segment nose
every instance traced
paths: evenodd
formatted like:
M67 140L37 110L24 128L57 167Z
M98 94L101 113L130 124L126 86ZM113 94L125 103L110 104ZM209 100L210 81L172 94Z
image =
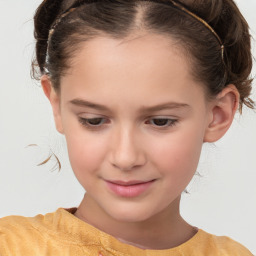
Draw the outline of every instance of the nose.
M111 147L111 163L114 167L119 169L123 171L129 171L141 166L145 165L146 161L146 156L140 134L136 133L134 129L125 127L126 128L121 128L117 130L112 134Z

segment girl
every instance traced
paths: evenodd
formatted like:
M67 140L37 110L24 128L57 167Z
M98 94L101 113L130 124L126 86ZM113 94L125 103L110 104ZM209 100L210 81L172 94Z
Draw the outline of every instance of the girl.
M179 209L181 195L196 171L203 143L216 142L228 131L238 107L242 111L243 104L254 109L254 102L249 98L252 82L249 78L252 66L248 25L232 0L181 1L171 0L105 0L101 1L65 0L45 0L38 8L35 16L36 58L33 68L39 67L42 88L52 107L57 131L65 136L72 168L77 178L86 191L85 195L79 207L67 209L61 208L55 212L28 218L16 216L5 217L0 220L0 256L35 255L93 255L97 256L140 255L237 255L241 256L253 255L245 247L229 238L215 236L187 223L181 216Z

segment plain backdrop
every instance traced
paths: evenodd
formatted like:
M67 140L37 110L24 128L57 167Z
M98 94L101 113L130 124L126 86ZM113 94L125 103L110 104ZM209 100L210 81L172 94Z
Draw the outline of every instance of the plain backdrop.
M40 213L44 214L55 210L60 207L77 207L83 196L84 191L73 175L68 159L64 138L55 131L50 105L45 97L39 84L30 78L30 63L34 53L33 24L33 13L41 1L37 0L0 0L0 126L0 216L15 215L33 216ZM227 235L243 244L256 255L256 146L256 113L245 108L242 116L237 115L229 131L218 143L204 146L198 170L203 177L195 176L188 188L191 193L182 195L181 213L188 222L209 232L219 235ZM256 0L240 0L236 2L250 25L252 34L256 36ZM62 164L61 173L56 170L56 162L52 160L42 167L36 165L46 159L51 151L57 154ZM255 81L252 99L256 100ZM253 42L254 54L255 55L255 42ZM39 146L27 146L35 143ZM256 74L254 66L253 76Z

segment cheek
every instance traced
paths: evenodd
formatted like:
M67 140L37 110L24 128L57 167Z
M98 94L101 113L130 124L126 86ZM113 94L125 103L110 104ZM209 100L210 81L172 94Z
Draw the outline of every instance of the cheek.
M78 179L81 180L81 177L87 176L93 173L99 169L103 161L105 153L104 140L97 140L97 135L90 136L88 132L82 131L84 132L72 132L72 134L67 133L66 138L69 156L70 162L73 170Z
M187 131L182 131L168 135L168 137L163 138L159 140L154 143L154 150L151 150L152 162L162 175L166 177L166 176L171 178L171 180L175 180L175 184L183 186L189 182L193 176L197 168L198 163L200 156L202 145L202 133L192 129L188 129Z

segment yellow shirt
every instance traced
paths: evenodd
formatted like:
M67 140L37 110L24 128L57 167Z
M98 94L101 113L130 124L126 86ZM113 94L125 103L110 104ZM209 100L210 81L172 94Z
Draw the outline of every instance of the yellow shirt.
M253 256L245 247L229 238L222 236L215 236L200 229L191 239L177 247L165 250L145 250L129 245L123 243L111 236L84 222L72 214L75 212L76 208L65 209L60 207L56 212L43 215L38 215L34 217L10 216L0 219L0 256L101 256L172 256Z

